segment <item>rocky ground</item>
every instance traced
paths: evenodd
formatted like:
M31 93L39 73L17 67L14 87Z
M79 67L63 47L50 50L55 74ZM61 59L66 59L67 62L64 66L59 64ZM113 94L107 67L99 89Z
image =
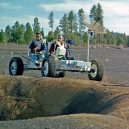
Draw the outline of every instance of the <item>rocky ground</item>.
M26 56L27 50L27 46L0 46L0 111L0 129L17 129L15 128L24 129L64 129L68 128L71 129L75 128L80 129L86 128L89 129L128 129L129 127L129 79L129 49L127 48L118 49L114 48L90 48L90 59L100 59L104 65L105 73L103 81L99 82L93 81L88 80L87 75L83 73L67 73L65 78L40 78L40 71L28 71L24 72L23 76L16 77L12 77L8 76L8 65L11 55L9 54L13 52L17 55L21 54ZM77 59L86 61L86 48L74 48L71 55L75 55Z
M107 80L113 82L111 83L115 83L120 84L125 86L129 86L129 48L123 48L121 49L117 48L101 47L97 48L91 47L90 50L90 60L94 59L98 59L102 61L104 65L105 73L104 81ZM8 74L8 66L11 56L11 55L12 51L14 54L13 56L20 56L20 54L27 56L27 51L28 47L27 45L19 46L13 45L3 46L4 45L0 46L0 73L3 74ZM83 60L86 61L87 57L87 52L86 48L75 47L72 51L72 56L79 60ZM87 76L87 74L83 73L74 73L68 72L70 73L67 73L66 77L88 79ZM24 75L31 76L40 77L40 71L28 71L24 72ZM26 60L25 61L26 63Z
M112 129L128 129L127 124L121 119L117 118L113 116L106 116L91 114L79 114L75 115L60 116L52 117L48 117L32 119L26 120L21 120L5 122L0 122L0 125L1 129L17 129L15 128L22 129Z

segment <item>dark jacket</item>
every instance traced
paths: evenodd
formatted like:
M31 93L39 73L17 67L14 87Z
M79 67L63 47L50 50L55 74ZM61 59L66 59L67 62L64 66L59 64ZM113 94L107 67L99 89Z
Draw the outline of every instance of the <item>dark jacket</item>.
M50 47L50 48L49 52L52 53L54 53L58 46L55 42L53 42Z
M51 53L55 53L56 49L60 46L56 43L58 42L53 42L50 47L49 53L50 52ZM64 44L65 48L66 48L65 42Z
M47 49L45 42L44 44L42 40L38 41L35 39L34 39L31 44L30 43L29 49L31 49L31 52L34 53L34 48L38 47L38 44L40 44L40 46L37 50L37 52L48 50Z

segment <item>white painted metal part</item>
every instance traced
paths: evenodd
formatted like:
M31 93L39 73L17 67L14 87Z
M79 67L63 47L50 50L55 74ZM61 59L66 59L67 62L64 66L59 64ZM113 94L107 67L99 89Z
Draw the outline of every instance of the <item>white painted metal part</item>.
M91 67L91 62L87 62L75 60L61 60L60 62L59 60L58 67L59 65L59 70L72 71L78 71L83 72L90 71Z

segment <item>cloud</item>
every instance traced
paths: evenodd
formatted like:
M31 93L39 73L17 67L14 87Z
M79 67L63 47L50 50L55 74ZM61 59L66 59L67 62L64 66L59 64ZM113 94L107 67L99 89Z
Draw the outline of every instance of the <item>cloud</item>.
M50 29L48 24L48 20L47 13L49 14L52 10L54 13L54 18L55 22L54 24L55 28L59 25L59 21L65 12L66 13L67 13L72 10L76 13L77 13L80 8L83 8L87 16L89 15L91 7L95 4L100 3L101 6L104 11L104 26L110 30L110 31L114 30L113 31L123 32L122 33L126 32L126 34L129 34L129 32L127 28L129 28L129 9L128 4L129 6L129 0L123 0L125 1L117 0L63 0L61 1L55 3L57 4L53 4L53 2L47 2L41 1L39 5L37 5L39 3L35 3L36 10L34 11L30 11L32 5L25 5L26 12L20 4L17 7L17 5L10 2L0 2L0 8L4 13L4 10L6 15L0 14L0 28L2 28L2 29L8 25L12 26L17 20L20 23L25 25L28 21L32 26L35 17L38 17L40 25L44 28L44 32L46 33L51 30ZM8 14L6 14L7 11L11 11L8 9L17 10L15 9L20 9L22 8L22 13L16 16L16 11L14 15L14 11L9 17ZM27 10L30 13L28 14L27 15ZM32 1L35 2L34 0ZM40 16L35 16L38 15Z
M106 28L107 28L116 32L118 32L125 33L129 35L129 30L126 28L129 28L129 17L124 18L118 17L117 17L111 16L113 17L109 17L111 18L106 20L105 18L105 24ZM112 19L114 20L109 20Z
M18 6L11 3L5 2L0 2L0 8L7 9L21 9L21 6Z
M83 8L87 16L88 15L89 15L91 7L95 4L100 3L101 6L104 11L104 23L105 27L112 31L116 31L129 34L129 31L127 29L129 22L129 9L128 4L129 6L129 0L122 1L120 0L113 0L115 1L109 0L86 0L80 0L82 1L76 0L66 0L65 2L54 4L40 4L39 7L45 10L51 12L49 11L54 11L56 14L56 12L60 13L62 12L67 13L67 12L72 10L76 12L81 8Z
M114 14L118 16L129 16L129 9L128 4L129 6L129 0L128 3L124 2L120 1L122 2L118 2L112 1L113 2L108 2L104 1L106 2L102 2L102 5L104 9L106 14L109 15L113 15Z
M65 0L67 1L63 3L49 4L45 4L43 3L38 5L39 7L45 10L51 12L49 11L60 12L67 12L73 10L73 11L77 11L82 8L83 8L83 9L88 11L90 9L91 5L90 3L82 1L67 0Z
M129 34L129 32L127 28L129 28L129 9L128 4L129 6L129 1L127 0L128 1L124 0L126 1L115 0L117 1L113 0L115 1L109 0L104 0L106 1L101 0L101 1L100 5L101 4L104 11L104 23L105 23L104 25L110 30L112 30L118 32Z

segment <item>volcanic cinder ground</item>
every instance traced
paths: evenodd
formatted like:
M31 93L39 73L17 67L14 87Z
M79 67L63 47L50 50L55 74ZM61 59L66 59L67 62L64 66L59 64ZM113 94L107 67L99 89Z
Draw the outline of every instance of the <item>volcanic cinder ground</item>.
M104 65L105 73L104 79L109 81L109 80L113 83L121 84L129 86L129 48L124 48L120 49L114 48L105 47L97 48L92 47L91 49L90 47L90 60L97 59L101 60L102 61ZM11 53L15 53L12 56L18 56L21 54L25 56L27 56L28 46L26 45L21 46L11 45L5 46L1 45L0 48L0 73L3 74L8 74L8 66L10 59L11 58ZM74 47L71 53L72 57L73 56L77 59L86 61L87 59L87 48L79 47ZM66 77L88 79L87 76L87 74L83 73L74 73L68 72L70 73L67 73ZM23 73L25 74L24 75L39 77L41 77L40 71L27 71ZM26 60L25 61L26 63Z
M129 48L121 48L123 49L104 47L94 48L90 48L90 59L98 59L102 61L104 65L105 72L103 80L100 82L92 81L88 80L87 73L67 73L64 78L41 78L40 71L26 71L22 76L14 77L8 75L8 66L11 56L17 56L21 54L27 57L27 53L28 45L20 46L12 45L2 46L1 44L0 49L0 113L0 129L61 129L112 129L128 129L129 127L129 75ZM75 56L77 60L82 60L86 61L87 57L86 58L87 52L86 48L79 48L75 47L72 51L72 56ZM12 52L15 55L11 55Z

